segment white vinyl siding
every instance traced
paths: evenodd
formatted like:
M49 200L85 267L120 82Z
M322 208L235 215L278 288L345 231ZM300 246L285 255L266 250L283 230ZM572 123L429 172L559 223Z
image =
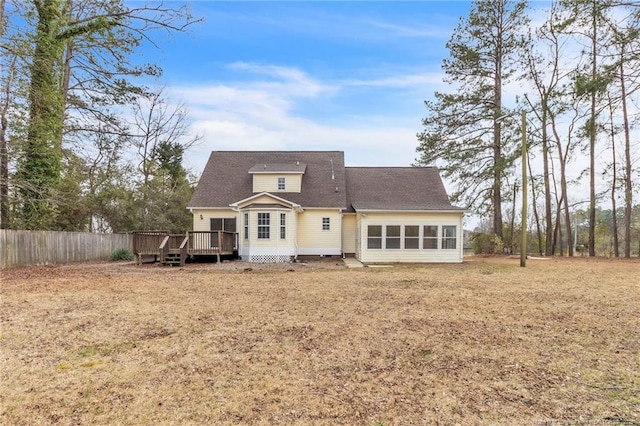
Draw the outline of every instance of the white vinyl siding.
M230 219L239 217L238 216L237 212L236 212L229 208L230 209L193 209L193 231L210 231L211 218L228 218Z
M249 260L255 256L268 256L272 255L283 256L289 256L292 258L296 255L295 238L297 230L296 214L289 209L281 208L261 209L257 208L253 208L248 210L243 211L241 216L248 215L249 229L249 239L240 239L241 246L239 253L243 260ZM258 238L258 215L269 214L269 239L262 238ZM284 233L285 239L280 238L283 231L281 226L282 220L282 215L284 215L285 228Z
M276 173L272 174L268 173L253 173L253 193L267 192L278 193L276 192L285 193L301 193L302 174L290 174ZM284 179L285 184L285 189L279 189L280 179Z
M342 254L341 241L342 243L341 214L338 209L333 210L329 209L306 209L297 215L298 227L297 242L299 254L304 255L338 255ZM328 218L331 225L329 230L322 230L323 218Z
M360 246L356 248L357 257L364 263L423 262L462 262L461 236L462 232L462 213L386 213L368 212L364 214L358 213L357 217L358 229L360 233Z
M348 253L352 254L356 252L356 247L357 233L356 229L357 225L356 216L355 214L345 214L342 218L342 249L343 253Z

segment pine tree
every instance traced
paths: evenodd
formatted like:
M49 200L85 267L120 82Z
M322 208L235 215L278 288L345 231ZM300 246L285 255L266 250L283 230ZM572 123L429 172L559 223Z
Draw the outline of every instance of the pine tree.
M507 126L512 125L517 129L517 122L503 106L503 86L515 77L519 67L519 60L529 42L524 33L529 21L525 14L526 1L492 0L476 0L473 4L468 18L462 19L447 45L451 57L444 60L443 68L447 75L446 81L452 85L451 93L435 92L435 100L425 102L429 114L423 119L424 130L418 134L420 163L442 165L445 176L455 179L458 187L453 195L454 201L460 200L477 211L488 211L493 219L493 232L498 238L503 238L502 204L503 178L517 156L514 148L518 141L514 136L504 134Z

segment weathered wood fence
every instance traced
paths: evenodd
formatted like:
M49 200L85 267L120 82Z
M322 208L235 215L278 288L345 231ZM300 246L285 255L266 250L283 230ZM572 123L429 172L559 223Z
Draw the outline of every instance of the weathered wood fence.
M4 268L25 265L35 265L90 261L108 260L115 249L132 249L132 236L128 234L103 234L79 232L0 230L0 268Z

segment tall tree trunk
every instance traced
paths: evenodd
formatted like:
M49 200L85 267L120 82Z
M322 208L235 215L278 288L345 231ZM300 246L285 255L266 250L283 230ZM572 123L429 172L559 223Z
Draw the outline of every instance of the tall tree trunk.
M532 199L532 208L535 221L537 235L538 245L538 252L541 257L544 253L544 249L543 247L542 234L540 224L540 219L536 202L535 203L536 197L535 182L531 166L531 162L529 156L529 152L527 152L527 163L529 171L529 179L531 183Z
M557 239L559 247L559 254L560 256L564 256L564 248L563 235L561 221L561 203L562 205L561 201L558 205L556 215L556 225Z
M551 194L549 178L549 147L547 131L548 100L546 98L543 102L542 113L542 120L541 124L542 128L542 143L543 165L544 188L545 208L545 225L546 229L545 234L545 255L549 256L553 254L552 249L552 232L553 225L551 199Z
M625 208L624 231L624 258L631 258L631 229L632 207L632 189L631 166L630 129L628 116L626 88L624 65L624 56L625 52L623 43L620 64L619 66L622 108L625 143L625 173L624 177L625 191Z
M6 86L4 88L4 101L0 111L0 229L9 229L9 189L8 180L9 176L8 171L8 152L7 147L6 132L8 125L8 120L7 115L9 111L11 88L12 79L15 71L16 55L14 55L12 59L10 67L6 70L7 76ZM3 36L5 31L4 20L5 0L0 0L0 40Z
M493 176L494 180L493 185L493 196L492 200L493 208L493 233L503 240L501 183L503 174L502 165L501 119L502 107L502 63L500 55L498 55L495 67L494 96L493 156L493 168L494 166Z
M613 119L613 113L614 113L611 99L609 96L610 120L610 130L612 157L612 175L611 194L612 216L612 228L614 255L617 259L619 256L619 245L618 232L617 217L616 194L617 167L615 135L615 129Z
M513 194L512 209L510 221L509 240L509 254L514 254L514 239L515 217L516 204L517 190L517 183L514 183L513 188Z
M592 35L591 37L592 49L591 53L592 57L591 78L592 82L591 95L591 114L589 122L589 144L590 166L590 191L589 214L589 257L595 257L595 235L596 213L595 175L595 154L596 132L596 93L595 82L597 78L597 0L593 0L592 11Z
M493 161L494 174L493 191L494 234L503 239L501 182L503 175L502 140L501 132L502 128L501 116L502 112L502 74L503 72L502 19L503 14L501 10L500 15L500 25L497 26L496 42L495 51L494 104L493 152L494 156ZM504 7L502 2L497 5L501 9Z
M60 143L64 114L60 87L59 68L63 52L63 42L56 37L60 24L60 1L42 1L34 0L39 17L36 32L36 42L31 69L31 77L29 91L29 120L26 143L25 155L20 165L19 172L22 187L24 226L28 229L49 229L55 220L55 210L52 206L50 198L52 190L59 182L61 167L61 147Z
M13 78L15 74L15 69L18 55L14 55L8 68L6 71L7 75L7 79L4 89L4 102L0 110L0 229L9 229L9 196L8 149L6 135L6 131L8 128L8 117L10 105L11 89Z

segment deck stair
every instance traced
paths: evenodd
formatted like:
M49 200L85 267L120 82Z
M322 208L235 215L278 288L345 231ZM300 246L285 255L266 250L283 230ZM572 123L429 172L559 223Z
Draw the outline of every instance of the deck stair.
M200 256L216 256L218 263L223 255L229 255L238 256L238 233L223 231L189 231L184 234L174 234L164 231L138 231L133 233L133 252L136 257L138 264L142 263L143 256L147 258L153 256L154 262L159 261L162 265L183 266L189 257Z
M183 266L184 263L182 262L181 257L179 252L171 252L166 254L163 264L168 265L175 266L173 265L179 266Z

